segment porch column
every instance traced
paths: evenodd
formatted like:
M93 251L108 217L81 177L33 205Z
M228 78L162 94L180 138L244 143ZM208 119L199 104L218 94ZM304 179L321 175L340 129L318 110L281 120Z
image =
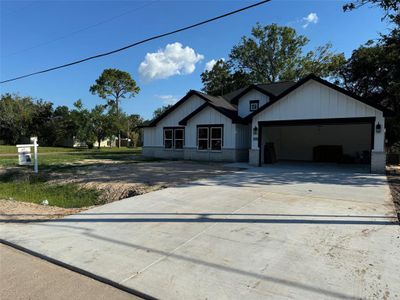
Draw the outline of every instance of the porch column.
M371 152L371 173L384 173L386 164L386 155L384 147L385 137L385 119L382 117L377 117L374 126L373 130L374 142L373 148Z
M251 130L251 147L249 150L249 164L255 166L259 166L259 154L260 150L259 145L259 140L261 137L261 129L257 121L253 120ZM254 129L257 128L257 130Z

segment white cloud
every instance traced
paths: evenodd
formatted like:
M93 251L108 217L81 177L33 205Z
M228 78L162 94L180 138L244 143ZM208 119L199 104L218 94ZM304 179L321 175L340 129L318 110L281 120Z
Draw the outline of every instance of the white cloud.
M209 61L205 64L205 68L204 71L210 71L216 63L218 60L213 59ZM222 59L218 59L224 61L226 60L224 58L220 58Z
M176 96L170 95L156 95L156 97L157 97L163 101L164 105L169 105L174 104L179 100Z
M317 23L319 19L316 13L309 13L307 16L302 19L304 23L302 26L303 28L307 28L310 23L311 25L311 23L315 24Z
M168 44L165 48L153 53L147 53L144 60L141 63L138 70L139 74L144 80L149 81L159 79L164 79L174 75L180 75L191 74L195 69L195 65L204 58L204 56L195 52L195 50L187 46L185 48L179 41L172 44Z

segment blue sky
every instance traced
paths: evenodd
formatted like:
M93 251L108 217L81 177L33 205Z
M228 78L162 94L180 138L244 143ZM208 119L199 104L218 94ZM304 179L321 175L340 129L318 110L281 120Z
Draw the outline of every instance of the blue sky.
M147 43L117 54L64 69L0 85L0 93L16 93L50 101L57 105L70 105L79 98L86 106L91 107L104 101L88 92L90 86L105 68L117 68L129 72L141 88L141 92L135 98L124 100L122 107L128 113L137 113L149 119L154 109L183 96L190 89L202 89L200 74L211 59L227 58L232 46L239 42L241 36L249 34L252 26L257 22L264 24L275 23L294 27L299 33L307 36L310 40L307 51L330 41L335 51L344 52L347 58L353 50L370 39L377 38L379 32L387 32L387 23L381 21L382 11L378 8L364 7L352 12L342 13L343 1L295 1L273 0L271 2L244 12L195 29ZM3 80L120 47L147 37L194 23L256 2L240 1L77 1L0 1L1 18L0 23L0 78Z

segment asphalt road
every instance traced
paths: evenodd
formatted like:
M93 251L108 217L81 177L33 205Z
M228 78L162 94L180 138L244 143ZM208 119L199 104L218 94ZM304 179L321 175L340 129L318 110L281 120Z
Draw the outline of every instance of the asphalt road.
M39 299L43 300L50 299L66 299L70 300L77 299L94 299L98 300L103 299L124 300L141 299L132 295L87 277L58 266L7 246L0 244L0 299L4 300L31 299Z

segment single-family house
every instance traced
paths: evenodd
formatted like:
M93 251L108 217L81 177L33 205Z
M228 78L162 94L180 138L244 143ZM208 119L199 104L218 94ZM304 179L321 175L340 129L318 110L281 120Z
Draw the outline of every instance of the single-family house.
M255 84L222 96L212 96L192 89L179 101L163 114L143 127L143 155L162 158L194 160L245 162L258 166L280 160L288 160L370 164L372 172L383 172L385 167L385 118L391 112L376 104L368 102L364 99L344 89L313 75L310 75L296 82L288 81L266 84Z

